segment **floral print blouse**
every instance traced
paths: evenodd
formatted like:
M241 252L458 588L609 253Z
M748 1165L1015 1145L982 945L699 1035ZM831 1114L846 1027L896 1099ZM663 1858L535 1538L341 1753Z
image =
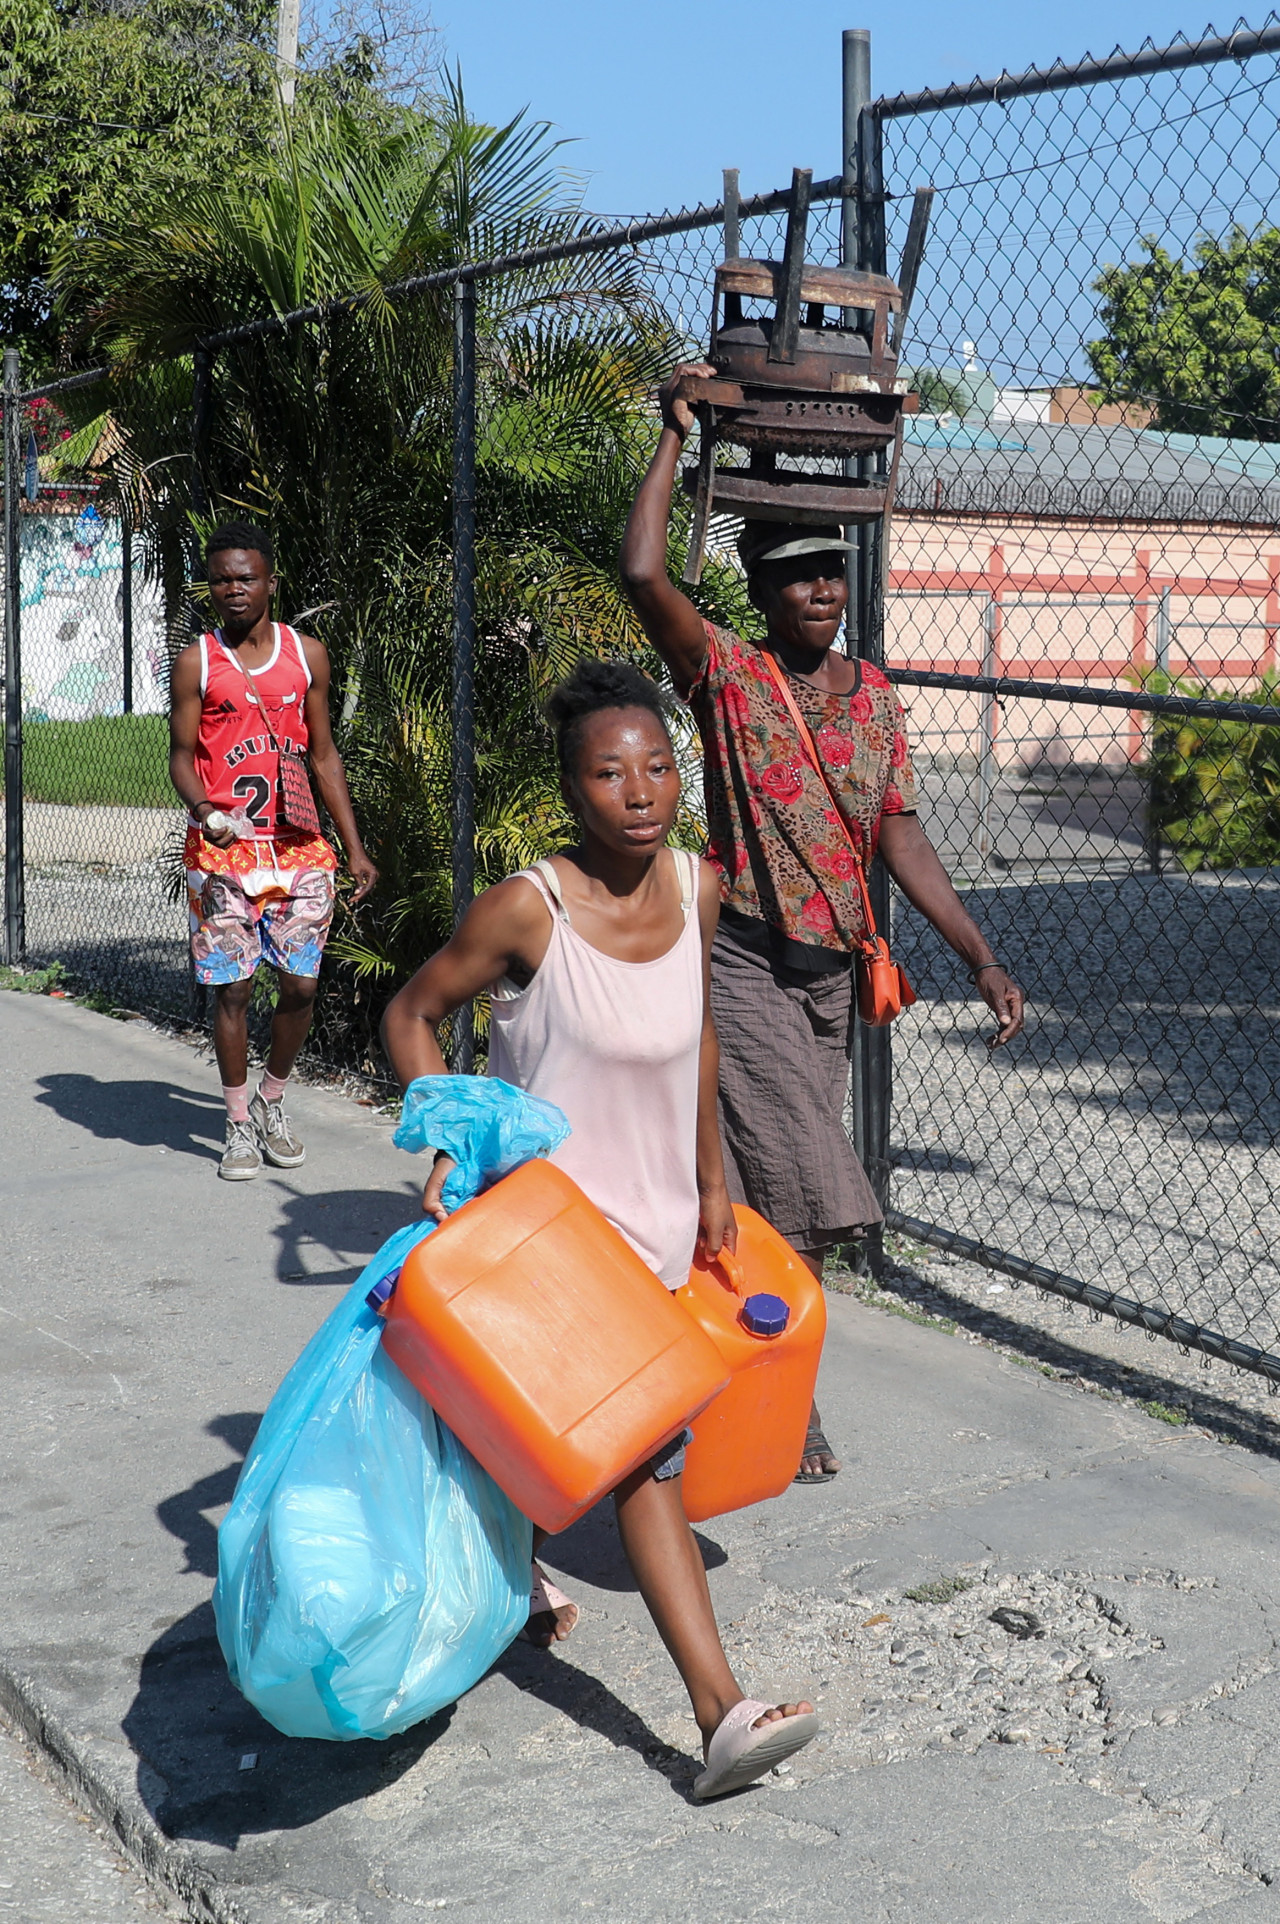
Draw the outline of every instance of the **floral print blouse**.
M854 863L848 841L821 781L810 763L756 645L707 623L708 653L688 698L702 737L709 859L722 875L721 902L791 941L847 954L864 931L860 898L852 882ZM884 672L863 660L853 691L843 694L827 693L789 676L791 692L815 739L823 765L851 824L860 832L865 863L874 856L882 815L916 812L917 797L902 709Z

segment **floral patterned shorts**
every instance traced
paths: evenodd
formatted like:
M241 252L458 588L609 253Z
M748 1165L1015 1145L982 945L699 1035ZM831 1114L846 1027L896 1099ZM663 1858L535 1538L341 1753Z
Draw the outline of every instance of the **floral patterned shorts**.
M302 867L294 869L259 869L249 877L187 870L191 945L196 982L214 986L250 979L263 961L290 976L316 977L334 911L334 875L330 870ZM260 892L247 893L242 880L268 883Z

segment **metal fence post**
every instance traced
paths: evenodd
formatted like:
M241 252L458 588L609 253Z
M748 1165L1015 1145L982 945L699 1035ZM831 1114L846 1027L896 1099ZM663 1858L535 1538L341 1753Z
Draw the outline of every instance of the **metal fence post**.
M121 568L122 690L122 706L124 715L133 715L133 559L132 526L128 502L122 493L120 504Z
M976 765L976 840L979 863L984 871L990 867L992 851L992 815L996 770L996 740L999 710L995 694L982 695ZM1000 607L995 595L988 593L983 610L983 649L981 675L992 680L997 671Z
M885 273L885 237L881 127L871 108L871 37L868 29L853 29L843 34L842 132L844 177L856 186L856 197L845 196L842 209L842 264L877 273ZM890 1205L889 1151L892 1089L891 1035L888 1028L869 1028L858 1022L852 1050L852 1111L854 1144L882 1210ZM885 557L881 551L881 526L864 522L855 529L856 553L851 557L850 608L857 655L880 666L883 658ZM878 928L888 932L891 912L889 881L882 863L874 862L867 880ZM883 1232L878 1226L867 1234L864 1261L871 1274L878 1277L884 1270ZM863 479L875 473L876 457L857 457L854 471Z
M1172 588L1167 584L1160 591L1157 612L1155 655L1154 664L1157 672L1168 677L1173 634L1170 608Z
M1162 838L1156 814L1154 787L1155 776L1151 758L1157 724L1153 716L1148 725L1148 760L1146 772L1146 855L1149 872L1157 878L1163 874ZM1154 666L1157 673L1167 678L1169 674L1173 635L1171 612L1172 587L1167 584L1160 589L1157 606Z
M452 445L452 547L453 583L451 735L452 743L452 909L455 929L472 902L475 889L475 443L476 439L475 288L471 279L459 279L453 289L454 349ZM469 1002L454 1015L449 1062L454 1073L470 1073L474 1066L474 1013Z
M22 472L21 452L20 361L17 348L5 347L3 361L4 604L5 732L4 744L5 834L5 962L10 966L20 965L25 956L24 848L20 620L20 525L19 502Z

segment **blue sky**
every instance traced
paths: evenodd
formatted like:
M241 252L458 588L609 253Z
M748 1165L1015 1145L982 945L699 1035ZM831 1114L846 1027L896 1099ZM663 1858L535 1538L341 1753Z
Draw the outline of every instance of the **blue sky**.
M588 204L602 214L633 214L717 198L721 168L739 165L745 192L783 185L795 165L811 166L819 176L838 171L840 136L840 52L842 28L873 25L873 90L890 93L1110 51L1205 32L1205 22L1165 0L1080 0L1070 9L1029 0L963 7L932 0L885 10L875 25L870 10L814 0L793 9L761 0L645 0L631 7L598 0L436 0L431 11L449 63L460 62L470 109L479 117L505 120L525 105L575 141L565 158L590 177Z

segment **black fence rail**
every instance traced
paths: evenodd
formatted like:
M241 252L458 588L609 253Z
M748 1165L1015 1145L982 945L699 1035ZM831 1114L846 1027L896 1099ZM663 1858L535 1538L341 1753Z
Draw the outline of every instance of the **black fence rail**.
M1031 1000L1027 1038L997 1057L956 961L908 906L894 902L895 938L921 999L891 1032L860 1032L853 1050L851 1128L894 1228L1278 1381L1276 911L1280 904L1280 439L1279 25L1263 27L892 100L871 98L867 35L847 35L842 170L814 188L811 256L896 272L917 187L933 188L933 211L903 351L920 408L906 423L891 530L861 530L848 647L885 664L906 699L923 815L950 872ZM571 207L515 222L479 257L296 309L191 310L182 352L25 389L11 355L5 385L6 959L58 960L132 1008L189 1010L181 820L164 776L168 664L202 621L192 529L244 512L270 524L279 554L280 614L323 639L334 664L334 719L360 817L377 839L384 883L371 909L338 915L319 1039L332 1060L371 1062L376 1007L484 885L555 846L567 829L538 712L541 694L579 652L642 648L616 579L617 540L654 432L653 389L672 365L705 352L712 275L732 223L743 255L780 256L786 195L777 192L605 228ZM724 527L713 524L702 601L728 625L752 621ZM465 1069L484 1045L482 1007L454 1025L452 1060ZM51 438L74 430L80 465L60 464ZM684 565L688 507L673 524L672 571Z

